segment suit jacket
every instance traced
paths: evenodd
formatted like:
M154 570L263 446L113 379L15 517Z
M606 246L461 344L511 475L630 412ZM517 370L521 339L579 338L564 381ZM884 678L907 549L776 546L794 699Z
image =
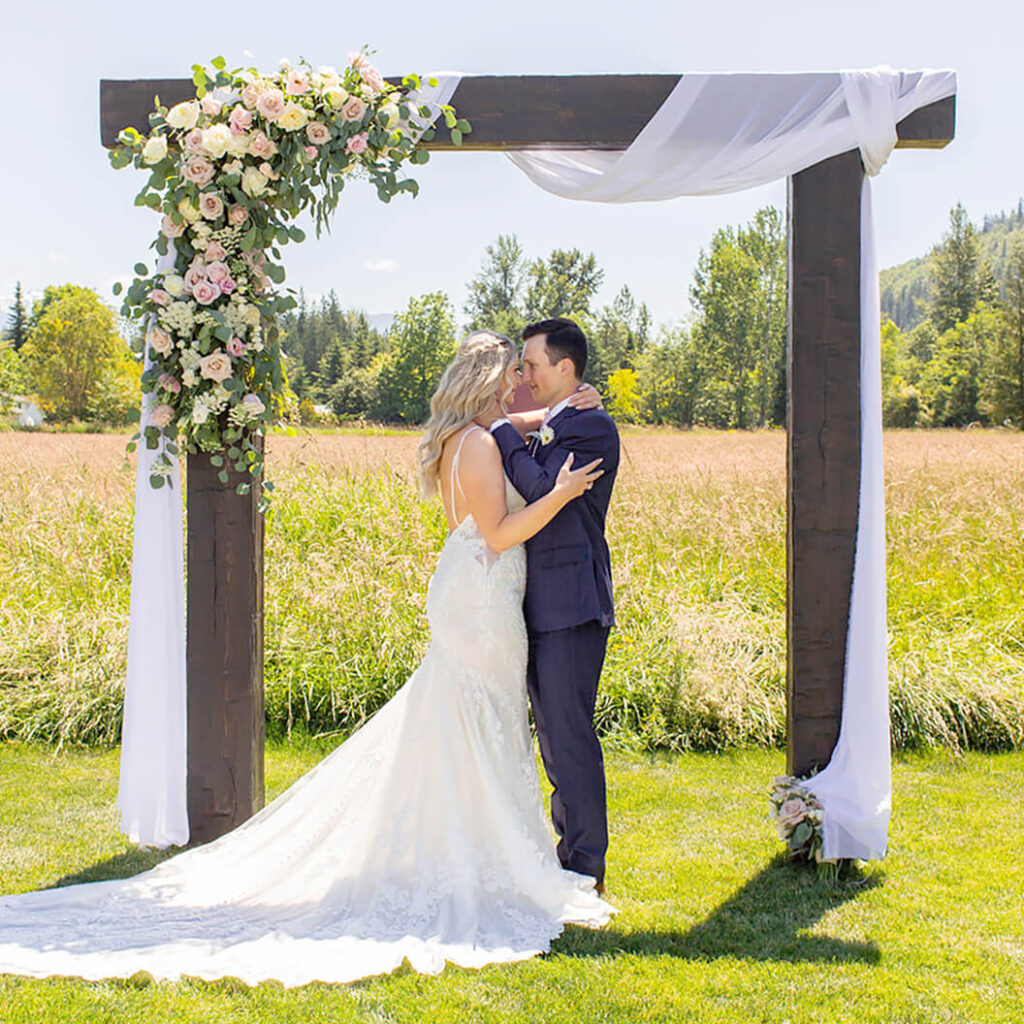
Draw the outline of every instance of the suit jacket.
M604 536L605 518L619 463L619 436L613 421L603 410L577 410L569 406L550 421L555 437L546 446L537 442L532 453L512 424L502 424L493 431L510 481L529 504L552 490L559 470L570 451L574 454L575 469L600 456L604 472L591 489L562 508L547 526L526 542L527 574L524 610L527 627L536 632L549 632L596 620L603 626L615 625L609 550Z

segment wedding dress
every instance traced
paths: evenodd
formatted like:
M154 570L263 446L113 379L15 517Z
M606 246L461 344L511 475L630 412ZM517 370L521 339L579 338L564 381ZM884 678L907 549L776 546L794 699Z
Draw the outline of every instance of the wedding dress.
M522 544L499 554L490 551L470 515L449 534L428 587L427 610L432 642L420 665L392 700L325 759L246 823L208 845L184 852L135 877L0 897L0 972L38 976L125 977L144 970L159 978L234 976L250 984L274 978L289 987L315 981L344 982L394 970L406 959L420 973L439 973L447 961L468 967L521 960L547 950L566 922L601 927L615 910L594 892L594 879L561 869L545 814L528 724L525 681L527 642L522 607L526 569ZM510 510L525 503L505 479ZM457 454L451 472L457 485Z

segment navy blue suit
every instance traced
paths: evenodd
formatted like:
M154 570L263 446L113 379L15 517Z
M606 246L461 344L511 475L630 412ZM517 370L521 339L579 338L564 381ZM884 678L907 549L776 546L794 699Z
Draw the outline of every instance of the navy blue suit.
M554 788L551 805L552 821L559 836L558 855L563 867L603 880L608 839L603 754L592 724L596 694L614 611L610 559L603 528L619 462L619 439L614 423L604 411L566 408L549 422L555 436L546 446L535 441L530 449L509 423L493 430L509 479L528 503L551 491L567 454L573 452L575 469L599 457L604 473L585 494L567 504L544 529L526 542L527 576L524 610L529 637L527 684L545 770Z

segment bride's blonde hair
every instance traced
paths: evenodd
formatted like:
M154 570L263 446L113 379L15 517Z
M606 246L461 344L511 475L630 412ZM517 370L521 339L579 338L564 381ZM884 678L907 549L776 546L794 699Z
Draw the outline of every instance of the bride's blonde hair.
M418 448L420 490L425 499L437 493L441 453L446 440L466 426L498 397L508 370L516 364L517 348L509 338L491 330L479 330L468 335L461 343L454 360L444 372L430 403L431 415L426 425L426 433Z

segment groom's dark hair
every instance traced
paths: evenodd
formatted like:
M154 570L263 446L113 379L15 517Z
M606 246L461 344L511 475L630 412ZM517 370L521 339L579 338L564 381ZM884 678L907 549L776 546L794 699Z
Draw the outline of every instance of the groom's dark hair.
M522 338L524 342L535 335L546 334L546 347L550 364L555 365L564 358L569 358L573 363L577 378L582 380L588 359L587 341L581 328L573 321L563 316L540 321L527 325L522 332Z

